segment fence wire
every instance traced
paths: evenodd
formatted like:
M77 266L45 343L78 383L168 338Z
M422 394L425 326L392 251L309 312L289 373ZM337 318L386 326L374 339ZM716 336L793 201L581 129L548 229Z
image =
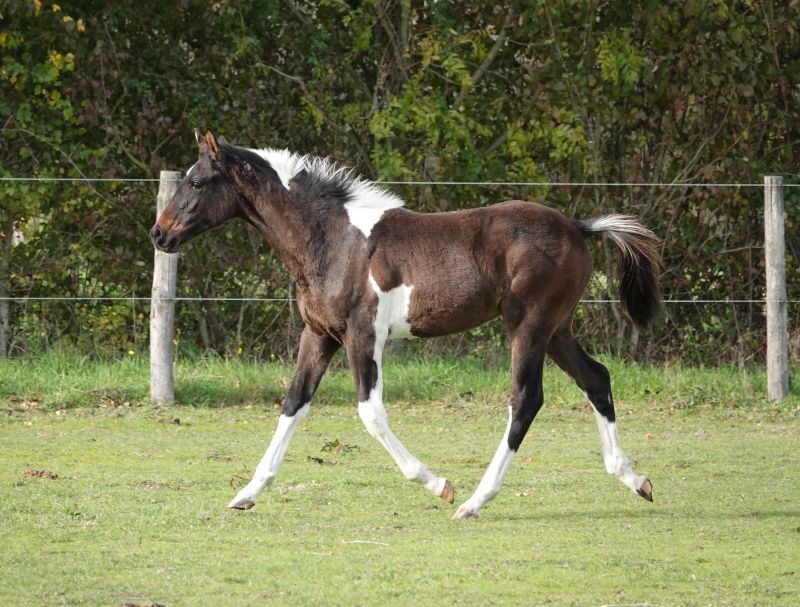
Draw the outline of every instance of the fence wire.
M765 188L765 183L741 182L711 183L703 182L572 182L550 181L524 181L520 182L504 181L448 181L420 180L408 181L386 180L371 180L374 184L385 185L408 186L473 186L490 187L494 186L511 187L593 187L658 188L672 187L687 188ZM0 177L0 182L57 182L76 183L89 182L156 183L160 182L160 178L132 178L70 177ZM783 183L782 187L791 188L800 187L800 183Z

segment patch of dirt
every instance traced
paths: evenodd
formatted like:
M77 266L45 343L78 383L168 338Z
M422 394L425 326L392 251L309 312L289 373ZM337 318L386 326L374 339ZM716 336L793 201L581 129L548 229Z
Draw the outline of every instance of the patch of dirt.
M45 410L45 408L41 401L35 398L33 399L29 399L15 395L8 396L8 402L17 403L16 409L23 411L31 411L29 410L41 411Z
M90 391L88 395L97 401L94 406L96 408L118 408L123 407L127 408L133 406L126 394L124 390L120 388L114 389L98 389Z
M23 478L36 478L55 479L59 479L58 474L51 471L45 470L28 470L23 474Z

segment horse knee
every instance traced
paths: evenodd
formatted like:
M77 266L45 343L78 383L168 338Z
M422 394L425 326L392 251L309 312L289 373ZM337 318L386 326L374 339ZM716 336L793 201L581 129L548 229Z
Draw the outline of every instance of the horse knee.
M387 418L385 412L377 408L369 402L364 402L359 404L358 410L360 419L361 419L368 433L375 438L380 438L385 436L387 428Z

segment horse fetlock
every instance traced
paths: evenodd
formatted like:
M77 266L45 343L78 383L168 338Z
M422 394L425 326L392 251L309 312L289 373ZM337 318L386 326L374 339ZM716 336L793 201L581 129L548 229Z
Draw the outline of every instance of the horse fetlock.
M456 512L452 518L455 520L478 519L480 515L479 511L480 509L476 507L470 506L468 502L458 508Z
M632 471L630 463L624 453L617 451L614 453L604 457L605 468L608 474L612 475L621 480Z
M420 462L413 463L407 464L403 467L402 472L405 478L412 481L423 482L431 475L429 470Z

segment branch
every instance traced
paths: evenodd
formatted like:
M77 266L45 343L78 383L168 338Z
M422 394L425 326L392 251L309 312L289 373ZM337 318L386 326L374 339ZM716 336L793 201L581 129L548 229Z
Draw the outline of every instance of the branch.
M509 9L497 38L494 44L484 60L472 75L470 90L474 89L475 85L482 79L499 53L507 38L507 31L514 17L513 10ZM454 103L454 107L458 107L463 100L466 92L462 90L457 97Z

